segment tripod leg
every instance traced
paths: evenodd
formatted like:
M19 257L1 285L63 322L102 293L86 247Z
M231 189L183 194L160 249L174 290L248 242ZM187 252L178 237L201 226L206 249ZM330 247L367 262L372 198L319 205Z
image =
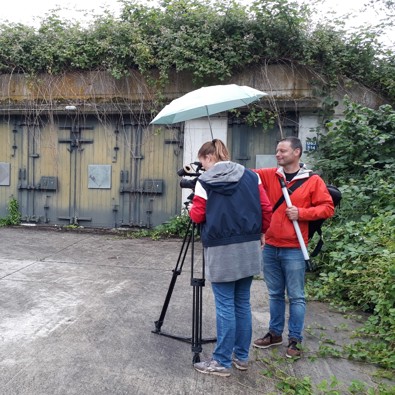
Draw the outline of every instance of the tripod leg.
M186 256L190 243L192 239L192 234L190 230L192 222L191 219L188 224L187 230L183 240L182 246L180 251L175 269L173 270L173 274L165 300L159 319L155 323L155 330L152 331L152 333L160 334L161 330L167 310L174 288L177 278L181 273Z
M194 244L195 224L190 220L175 269L173 270L173 274L165 300L160 317L155 323L155 330L151 331L153 333L168 337L192 344L192 350L194 353L193 362L200 362L200 357L199 355L202 350L202 343L215 342L217 338L202 340L202 290L205 284L204 275L204 258L203 262L202 278L194 278L193 267L194 269ZM161 332L161 330L167 310L178 275L180 275L184 264L188 249L192 242L191 255L191 284L193 287L193 294L192 337L183 337Z
M203 295L203 288L205 285L205 271L204 254L203 252L202 267L202 271L201 278L194 278L194 230L195 224L193 224L192 235L191 277L191 284L193 287L193 302L192 325L192 336L191 341L193 356L192 363L200 362L200 354L202 351L202 344L212 342L216 342L216 338L204 339L202 337L202 325Z
M194 354L192 363L200 362L200 354L202 351L202 294L205 283L205 279L192 279L193 293L193 306L192 329L192 351Z

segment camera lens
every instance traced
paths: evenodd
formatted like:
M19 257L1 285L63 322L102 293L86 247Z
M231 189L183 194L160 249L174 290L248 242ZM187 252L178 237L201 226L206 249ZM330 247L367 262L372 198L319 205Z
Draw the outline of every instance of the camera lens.
M183 169L185 168L182 168L177 171L177 175L182 177L187 175L188 173Z
M198 178L190 179L186 179L184 178L180 180L180 186L181 188L185 188L194 189L196 185L197 179Z

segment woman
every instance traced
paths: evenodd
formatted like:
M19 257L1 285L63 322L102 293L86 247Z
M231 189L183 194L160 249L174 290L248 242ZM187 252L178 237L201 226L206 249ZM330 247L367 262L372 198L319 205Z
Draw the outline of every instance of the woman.
M258 176L241 165L230 161L228 150L221 140L215 139L202 145L198 153L198 157L205 171L199 178L196 184L193 201L189 208L191 219L196 223L202 223L201 234L204 251L206 277L212 284L216 308L217 343L211 360L194 364L195 369L203 373L225 376L229 376L232 364L239 370L247 370L252 331L250 292L253 276L260 273L261 265L261 247L264 243L264 235L270 224L272 208Z

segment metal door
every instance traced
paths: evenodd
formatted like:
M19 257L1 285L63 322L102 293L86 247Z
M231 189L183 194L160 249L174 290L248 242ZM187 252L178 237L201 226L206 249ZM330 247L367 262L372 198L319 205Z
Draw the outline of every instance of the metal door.
M39 174L41 144L42 126L41 122L30 122L28 119L27 122L19 123L17 128L16 139L18 148L17 152L18 164L18 187L19 203L23 221L31 222L40 223L40 213L38 207L42 201L41 196L42 194L40 190L38 172Z
M121 184L121 200L119 220L120 224L135 227L151 227L162 223L180 212L181 191L177 171L182 165L182 131L178 128L159 128L147 127L138 123L124 123L122 127L122 137L120 142L124 152L121 156L125 162L120 174Z
M70 224L79 225L83 225L92 222L92 217L90 213L84 212L84 202L87 198L83 180L86 176L86 162L87 150L92 150L90 146L94 143L94 139L87 133L94 130L94 126L85 123L85 118L80 119L79 115L75 114L65 119L64 126L58 126L59 160L60 167L58 172L60 179L60 191L61 195L58 201L58 212L57 219L61 221L66 221Z
M247 125L242 116L238 118L231 118L229 121L231 141L231 159L241 164L248 168L252 168L276 166L275 158L274 156L277 143L284 136L297 136L298 130L296 121L297 113L287 113L282 122L281 129L278 124L273 129L266 130L260 125L255 127Z

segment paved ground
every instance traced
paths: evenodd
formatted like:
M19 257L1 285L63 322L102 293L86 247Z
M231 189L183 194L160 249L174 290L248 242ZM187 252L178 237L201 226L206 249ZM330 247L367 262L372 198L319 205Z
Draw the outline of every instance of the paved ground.
M323 335L339 342L348 341L349 330L357 324L330 310L326 304L308 303L307 324L310 328L306 336L306 357L292 364L283 358L284 348L280 347L277 358L271 351L251 351L251 366L247 372L234 371L230 378L221 378L200 374L191 367L193 355L190 344L152 333L163 306L181 246L181 241L130 240L118 236L25 228L16 228L0 228L0 393L4 395L111 394L266 394L275 390L275 380L265 378L261 372L270 365L262 361L263 357L280 364L283 370L298 377L310 376L316 384L333 376L347 385L355 378L371 385L372 367L352 363L348 361L323 358L310 360ZM192 300L192 288L190 284L190 260L188 256L181 274L178 278L161 331L179 335L191 336ZM262 280L254 280L252 301L254 338L262 335L268 322L267 296ZM203 337L215 337L215 324L213 300L209 283L203 290ZM202 359L211 355L213 343L203 345ZM195 271L200 269L200 246L196 245Z

